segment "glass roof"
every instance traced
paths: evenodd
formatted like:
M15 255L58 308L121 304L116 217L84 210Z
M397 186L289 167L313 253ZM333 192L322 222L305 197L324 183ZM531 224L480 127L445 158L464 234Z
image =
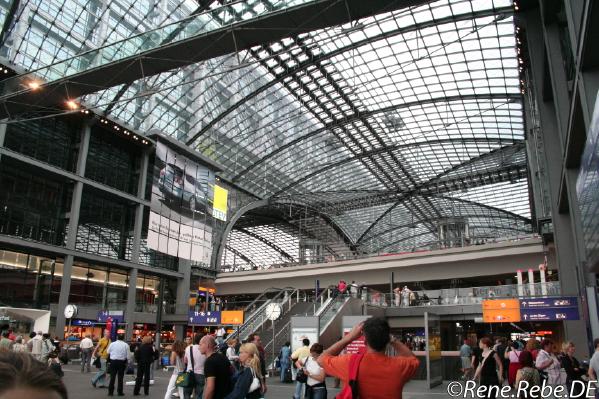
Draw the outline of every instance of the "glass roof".
M320 210L359 254L401 251L428 246L437 240L437 221L453 216L467 218L472 237L493 238L531 233L523 112L515 37L514 8L511 0L441 0L299 35L149 77L125 85L104 89L82 99L86 104L143 132L158 128L225 166L221 177L259 198L298 202ZM30 70L54 64L76 54L105 46L135 35L172 26L203 11L220 7L220 1L109 1L68 1L49 1L29 0L21 11L2 50L13 62ZM261 266L281 252L254 236L272 238L273 230L256 228L255 236L238 230L229 241L227 251L251 257L234 240L258 242ZM288 3L272 0L234 1L234 18L250 18L262 14L264 6ZM215 23L225 24L229 20L214 11ZM274 250L279 253L272 258L263 253ZM285 239L286 245L299 239Z

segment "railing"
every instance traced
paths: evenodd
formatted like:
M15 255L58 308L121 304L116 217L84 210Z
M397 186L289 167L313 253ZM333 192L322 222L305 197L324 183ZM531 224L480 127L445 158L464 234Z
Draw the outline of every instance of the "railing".
M338 295L332 299L320 313L319 318L319 335L326 328L329 322L333 319L345 302L349 301L349 296L342 295Z
M521 235L508 237L477 239L473 237L468 241L454 245L447 245L436 240L416 248L408 249L404 252L380 252L359 255L348 252L335 255L323 256L305 257L303 262L288 262L261 266L258 268L245 263L222 265L220 273L229 273L242 271L261 270L283 268L314 264L319 264L350 260L366 259L375 257L386 256L409 255L417 253L423 253L446 249L477 246L487 244L496 244L504 242L512 242L530 239L538 238L538 234L525 234Z
M274 368L274 361L278 355L277 348L280 348L287 341L289 341L289 339L291 328L291 321L288 321L283 327L279 328L275 335L274 340L271 338L269 342L264 346L265 354L265 358L266 368L270 369ZM274 343L274 352L273 349L273 341Z
M408 292L402 291L392 294L379 292L374 290L368 289L366 295L363 293L362 297L368 305L387 307L443 306L464 305L481 304L484 299L546 297L561 296L561 289L558 281L553 282L516 285L508 285L473 287L432 290L410 291Z
M283 313L286 305L288 311L292 305L292 298L297 298L300 291L296 290L290 291L291 289L285 288L287 289L282 289L272 298L265 301L259 306L247 317L245 322L233 333L228 336L225 342L229 342L232 338L241 339L245 338L259 329L267 320L265 312L266 307L271 303L278 302L283 306Z

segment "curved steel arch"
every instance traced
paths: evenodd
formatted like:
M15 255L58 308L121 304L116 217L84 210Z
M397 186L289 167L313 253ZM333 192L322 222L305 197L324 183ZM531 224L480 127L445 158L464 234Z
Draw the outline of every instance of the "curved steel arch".
M515 218L514 215L507 211L503 211L498 208L494 208L501 214L506 214L505 216L495 215L488 215L466 214L462 214L456 216L458 217L474 217L494 219L503 219L512 220ZM421 218L412 222L392 227L388 229L380 231L377 231L377 236L380 236L395 230L397 230L408 227L412 225L425 222ZM361 244L376 238L376 236L370 236L364 238ZM430 218L426 221L434 221L440 218ZM447 217L451 217L451 214L446 216L441 216L441 219ZM482 204L474 203L473 204L481 205ZM521 216L517 215L519 218L523 218ZM522 220L526 223L528 221Z
M400 195L396 203L384 212L372 223L370 227L366 229L356 242L358 245L364 237L373 229L375 225L397 207L404 200L419 193L428 187L429 187L440 182L440 179L448 173L456 169L456 166L454 166L444 171L432 178L422 183L409 192ZM506 146L490 152L481 155L472 159L480 160L486 157L495 155L498 151L510 149L514 146L522 144L520 143L516 143L511 146ZM469 164L470 160L458 165ZM498 170L505 170L504 166ZM452 182L452 179L448 180Z
M245 103L272 87L281 82L286 78L304 70L310 66L322 61L329 59L361 46L397 35L415 31L447 23L457 22L501 14L513 14L513 7L504 7L492 10L486 10L474 12L432 20L385 32L378 35L354 42L349 45L338 48L330 52L315 56L304 61L291 68L287 68L283 73L276 75L276 78L252 92L230 107L218 115L189 139L185 145L190 145L210 129L218 122Z

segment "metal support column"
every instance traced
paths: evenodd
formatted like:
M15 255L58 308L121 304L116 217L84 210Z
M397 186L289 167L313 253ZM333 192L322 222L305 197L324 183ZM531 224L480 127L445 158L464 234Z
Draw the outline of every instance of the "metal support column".
M65 320L64 313L64 309L68 303L70 291L72 268L74 260L73 255L67 255L64 262L58 306L56 318L56 324L54 334L60 337L64 335ZM83 183L79 181L74 184L71 206L69 214L69 220L66 247L68 249L75 249L83 189ZM84 176L91 132L91 126L87 124L83 126L79 148L78 159L76 173L80 176Z

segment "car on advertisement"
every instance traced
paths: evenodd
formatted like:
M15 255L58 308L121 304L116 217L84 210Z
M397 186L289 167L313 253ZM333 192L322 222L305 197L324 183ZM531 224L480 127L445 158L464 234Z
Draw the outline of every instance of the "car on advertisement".
M168 162L160 171L159 180L159 188L167 200L171 201L173 200L182 201L182 206L189 209L193 212L199 211L207 207L206 189L205 184L203 184L190 175L185 173L183 169L176 165Z

